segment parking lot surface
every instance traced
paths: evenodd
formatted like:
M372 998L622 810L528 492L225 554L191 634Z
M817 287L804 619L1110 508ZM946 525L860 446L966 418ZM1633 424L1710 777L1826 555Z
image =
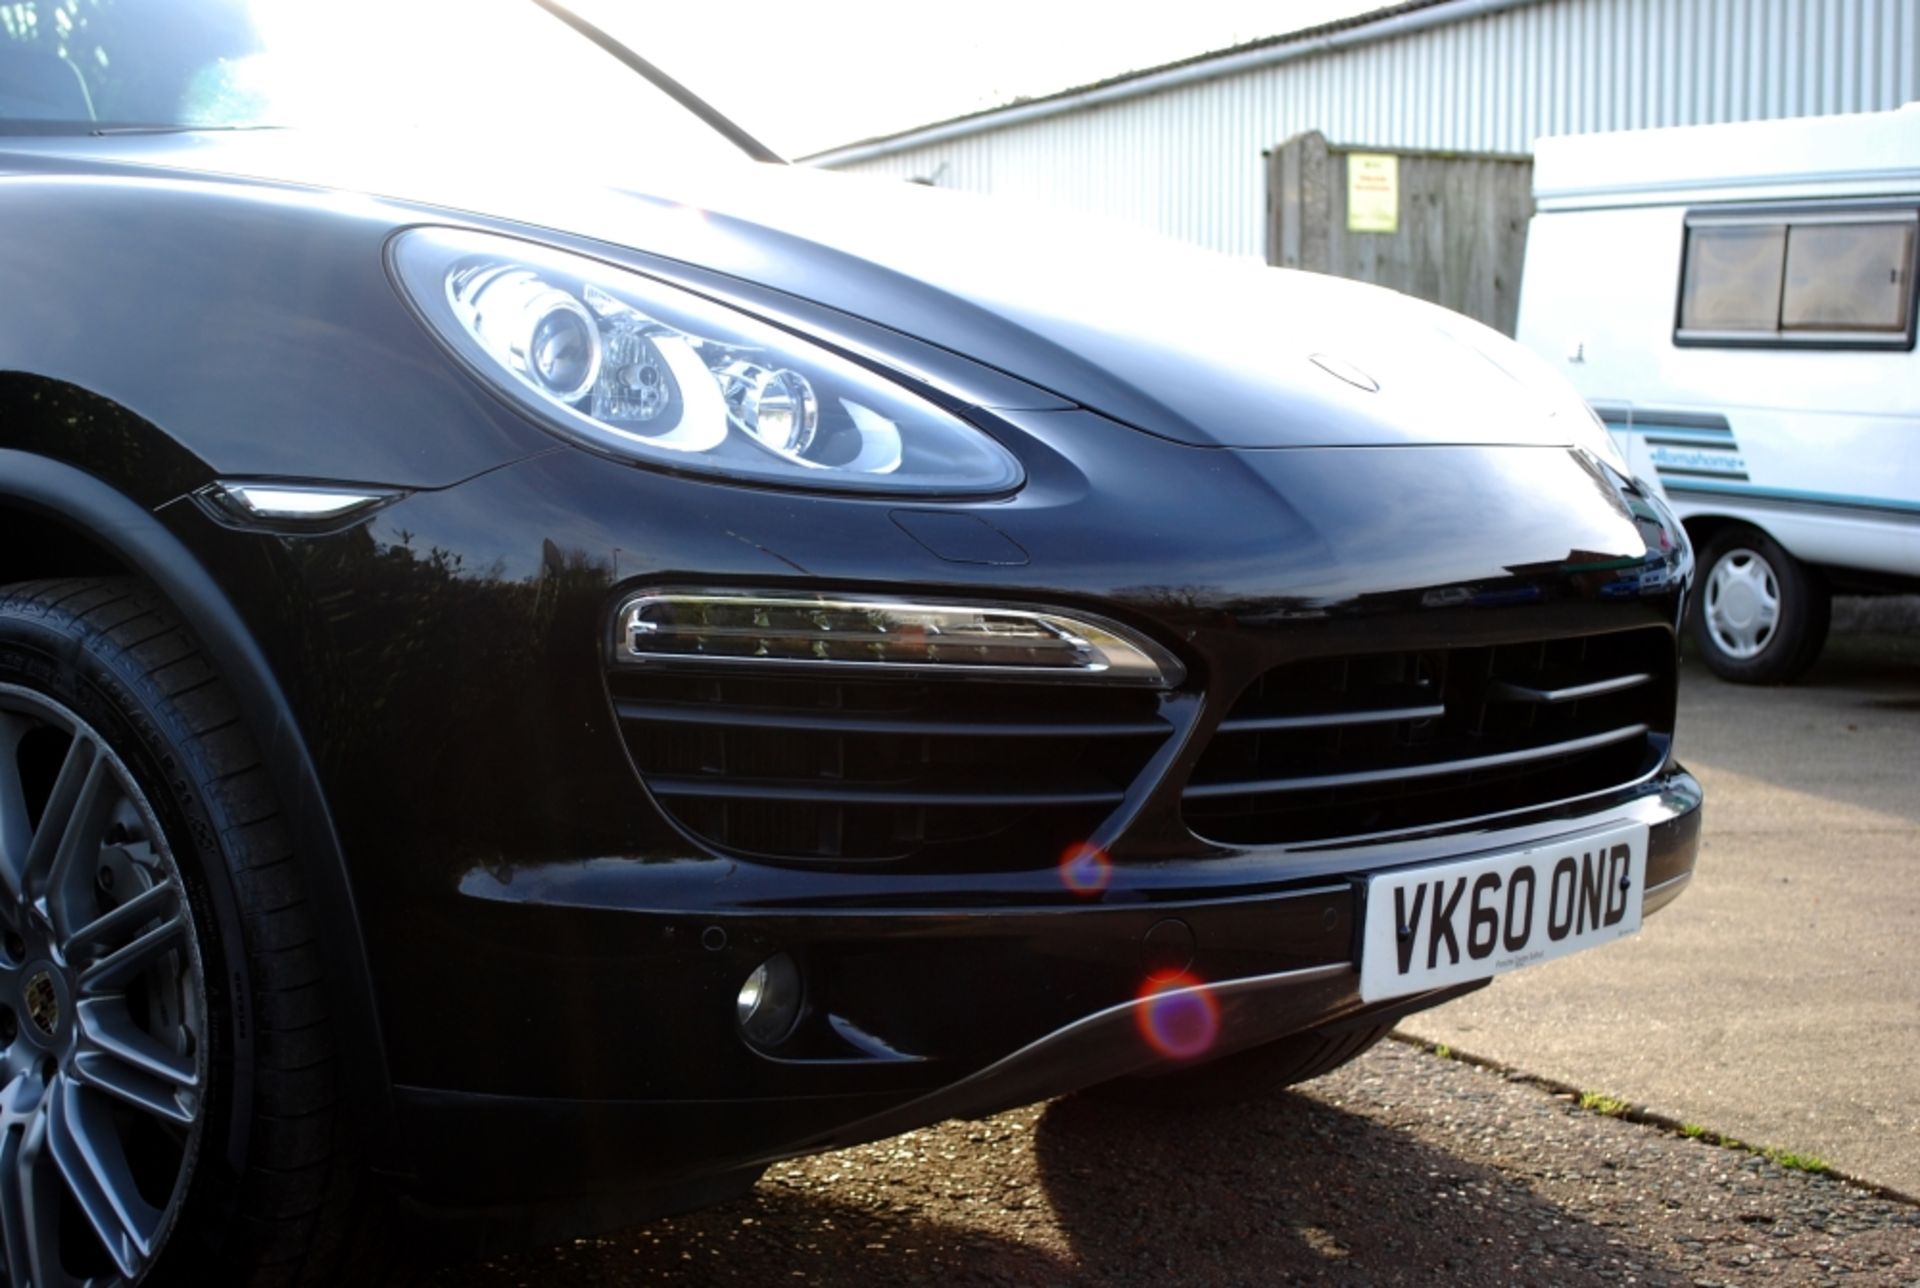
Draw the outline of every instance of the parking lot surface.
M1250 1106L1147 1113L1097 1096L1074 1097L976 1122L952 1122L871 1146L776 1166L747 1198L716 1209L538 1253L444 1271L432 1282L463 1288L563 1284L1207 1284L1530 1284L1913 1283L1920 1274L1920 1208L1871 1196L1833 1179L1786 1169L1759 1157L1589 1112L1562 1095L1390 1041L1329 1078Z
M1700 867L1687 892L1630 941L1518 973L1477 994L1409 1021L1407 1029L1425 1039L1752 1141L1819 1157L1843 1171L1920 1197L1920 1099L1914 1093L1912 1052L1920 1039L1920 630L1838 633L1806 682L1786 689L1726 685L1690 659L1681 690L1679 754L1708 790ZM1898 626L1899 600L1864 610L1864 625Z
M1328 1078L1250 1106L1146 1112L1094 1093L774 1167L745 1200L536 1253L428 1272L443 1287L626 1283L963 1284L1577 1284L1920 1283L1920 1207L1738 1149L1598 1113L1526 1075L1608 1095L1732 1137L1813 1156L1906 1194L1920 1194L1910 1056L1920 1024L1920 634L1844 634L1804 686L1780 691L1728 687L1689 663L1682 698L1681 753L1711 793L1702 873L1690 891L1631 942L1520 974L1408 1025L1419 1034L1511 1065L1512 1076L1392 1041Z

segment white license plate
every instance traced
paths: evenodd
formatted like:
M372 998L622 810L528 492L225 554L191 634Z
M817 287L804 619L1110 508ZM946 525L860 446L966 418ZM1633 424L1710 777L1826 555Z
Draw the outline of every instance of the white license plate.
M1369 1002L1472 981L1566 955L1635 933L1641 926L1648 836L1645 824L1627 824L1508 853L1384 873L1368 880L1359 996Z

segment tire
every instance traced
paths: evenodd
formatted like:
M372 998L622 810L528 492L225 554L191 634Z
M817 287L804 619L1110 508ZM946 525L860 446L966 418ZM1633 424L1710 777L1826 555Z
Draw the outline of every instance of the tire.
M336 1086L336 1057L312 913L263 761L239 719L239 706L185 627L152 590L130 579L89 578L0 587L0 927L0 1037L6 1084L0 1122L0 1232L11 1282L93 1274L107 1281L303 1283L329 1280L356 1188Z
M1199 1065L1160 1074L1127 1078L1100 1085L1085 1093L1150 1108L1227 1108L1267 1099L1286 1088L1329 1074L1365 1053L1386 1036L1394 1026L1390 1024L1355 1024L1301 1032Z
M1715 532L1699 555L1700 576L1689 613L1690 635L1709 668L1728 681L1756 684L1786 684L1802 676L1818 657L1827 638L1831 614L1831 593L1819 575L1788 553L1767 534L1746 524L1734 524Z

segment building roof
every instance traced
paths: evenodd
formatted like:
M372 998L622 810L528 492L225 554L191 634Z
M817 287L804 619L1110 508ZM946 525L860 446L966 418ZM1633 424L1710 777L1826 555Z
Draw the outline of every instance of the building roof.
M799 158L803 162L832 165L905 150L912 147L989 130L1007 124L1147 94L1163 88L1226 75L1290 57L1383 38L1409 30L1515 7L1532 0L1406 0L1326 23L1278 34L1053 92L841 145Z
M1535 145L1534 192L1541 210L1632 205L1661 205L1720 200L1785 200L1829 196L1908 196L1920 190L1920 101L1893 111L1687 126L1542 138Z

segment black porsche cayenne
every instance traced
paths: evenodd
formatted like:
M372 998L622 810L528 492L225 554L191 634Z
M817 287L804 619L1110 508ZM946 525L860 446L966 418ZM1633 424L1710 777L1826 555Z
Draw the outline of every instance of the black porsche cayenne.
M1694 866L1701 791L1674 760L1675 634L1692 572L1686 538L1568 387L1488 329L1383 290L1248 265L961 195L787 167L586 20L539 2L278 6L267 0L0 0L0 1221L8 1281L33 1285L178 1274L324 1280L399 1219L528 1240L727 1198L773 1161L1120 1079L1281 1087L1351 1059L1401 1018L1518 967L1620 937L1679 891Z

